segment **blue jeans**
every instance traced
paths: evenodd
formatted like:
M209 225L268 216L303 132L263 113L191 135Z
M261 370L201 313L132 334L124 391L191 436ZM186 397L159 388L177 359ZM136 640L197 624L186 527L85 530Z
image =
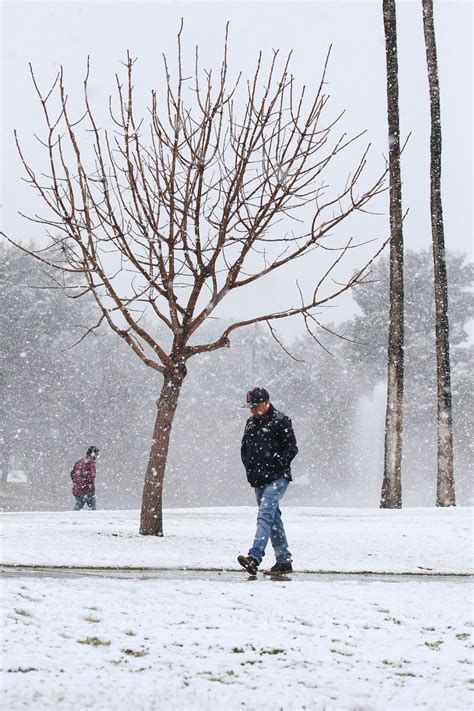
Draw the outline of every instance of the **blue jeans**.
M75 511L83 509L85 503L87 503L88 508L92 510L96 510L96 500L95 495L89 493L84 494L86 495L80 496L75 496L76 501L74 509Z
M265 486L255 488L256 499L259 507L257 518L257 525L255 537L252 547L249 551L248 556L254 559L259 565L265 554L265 549L270 538L274 550L277 563L291 563L292 557L290 553L279 506L279 502L285 493L289 483L287 479L281 478Z

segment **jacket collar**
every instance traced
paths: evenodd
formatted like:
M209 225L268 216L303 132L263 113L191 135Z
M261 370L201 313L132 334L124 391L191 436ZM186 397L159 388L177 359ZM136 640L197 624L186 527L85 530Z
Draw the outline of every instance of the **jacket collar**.
M275 411L275 407L270 403L270 406L266 413L261 417L259 418L253 416L253 420L254 422L263 424L269 421L272 417Z

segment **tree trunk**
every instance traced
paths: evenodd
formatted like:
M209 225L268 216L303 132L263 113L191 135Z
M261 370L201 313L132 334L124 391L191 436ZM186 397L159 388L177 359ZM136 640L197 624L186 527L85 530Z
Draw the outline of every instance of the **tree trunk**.
M386 54L388 136L389 140L390 216L390 317L388 341L388 369L387 402L385 433L384 470L380 507L385 508L402 508L401 483L401 470L403 410L404 362L404 310L402 204L401 187L398 70L396 16L396 0L383 0L383 8Z
M9 467L10 457L10 450L8 445L6 435L4 438L4 442L1 448L0 460L1 462L0 466L2 471L1 476L1 483L6 484L8 480Z
M166 371L164 381L157 405L157 414L143 491L140 528L140 535L148 535L163 536L162 496L164 476L170 439L171 430L183 382L186 375L186 366L180 365L172 372Z
M435 313L436 325L437 391L438 468L436 506L455 506L455 496L453 453L451 377L449 345L448 291L441 189L441 155L442 149L439 83L432 0L422 0L424 33L425 39L429 86L431 123L430 162L430 199L434 268Z

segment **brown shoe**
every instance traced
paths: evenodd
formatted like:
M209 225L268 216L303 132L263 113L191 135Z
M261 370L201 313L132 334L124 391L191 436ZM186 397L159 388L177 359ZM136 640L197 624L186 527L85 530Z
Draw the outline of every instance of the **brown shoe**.
M293 572L291 561L287 563L276 563L270 570L263 571L265 575L278 576L288 574Z
M239 555L237 559L240 565L251 575L256 575L258 571L258 564L253 558L242 555Z

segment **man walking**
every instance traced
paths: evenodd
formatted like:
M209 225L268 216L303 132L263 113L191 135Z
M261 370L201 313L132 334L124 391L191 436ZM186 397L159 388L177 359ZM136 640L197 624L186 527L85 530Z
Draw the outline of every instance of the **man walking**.
M250 408L251 415L246 424L241 446L241 457L250 484L255 490L258 509L256 533L253 544L247 556L239 555L238 561L251 575L255 575L265 554L265 548L270 538L275 553L276 564L264 573L270 575L279 575L292 572L292 558L290 553L279 506L279 502L292 479L290 465L298 451L291 420L272 405L268 391L264 388L257 387L247 393L247 404Z
M96 460L100 450L94 446L90 446L87 451L86 456L76 462L71 473L71 477L73 484L72 493L76 500L74 510L81 510L86 502L89 509L96 510L95 486L96 468Z

